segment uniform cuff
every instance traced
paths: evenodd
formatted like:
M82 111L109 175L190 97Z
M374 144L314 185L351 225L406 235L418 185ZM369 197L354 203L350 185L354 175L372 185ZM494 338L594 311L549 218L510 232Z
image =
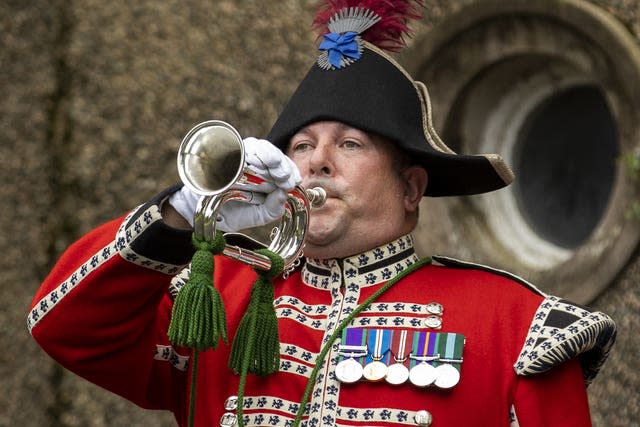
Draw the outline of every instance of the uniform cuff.
M118 231L117 238L118 249L122 257L129 261L142 266L170 274L174 274L189 263L195 251L191 241L192 230L173 228L165 223L161 214L162 203L176 191L180 189L182 185L175 185L164 190L148 202L135 209L125 220Z

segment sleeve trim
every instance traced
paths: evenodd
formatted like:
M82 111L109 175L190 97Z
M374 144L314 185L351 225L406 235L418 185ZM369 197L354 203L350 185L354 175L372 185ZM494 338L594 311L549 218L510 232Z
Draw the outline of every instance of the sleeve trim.
M163 256L160 251L169 249L173 251L179 245L177 240L170 236L168 240L176 240L175 245L167 245L168 241L160 241L152 236L163 233L162 227L164 224L158 204L142 206L135 210L130 220L124 220L116 235L119 254L127 261L146 268L172 275L181 270L189 261L193 252L190 239L188 239L187 253L177 259L170 260L168 256ZM184 243L185 236L181 236L180 243ZM190 232L186 231L185 235L190 235ZM164 246L159 248L156 246Z
M115 256L122 248L125 244L124 240L116 238L94 254L71 274L59 285L36 303L29 314L27 321L28 330L31 333L33 329L57 304L83 280L95 270ZM132 212L124 219L123 224L127 223L133 212Z

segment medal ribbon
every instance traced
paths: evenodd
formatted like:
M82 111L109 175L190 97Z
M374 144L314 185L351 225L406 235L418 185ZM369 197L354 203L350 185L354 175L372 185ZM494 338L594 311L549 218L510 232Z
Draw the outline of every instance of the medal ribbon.
M368 354L366 360L367 364L374 360L379 361L383 359L383 357L387 355L390 347L390 342L391 330L377 329L370 329L367 333L367 344Z
M395 362L402 363L406 360L410 353L411 341L407 339L408 337L408 330L392 330L391 339L391 346L392 352L395 358Z
M460 365L462 362L462 355L465 337L461 334L455 333L446 333L444 339L442 339L439 348L442 356L438 364L449 363L453 364L460 371Z
M444 354L444 349L440 352L440 343L446 341L443 338L444 334L437 332L416 332L413 333L413 344L410 357L411 357L410 367L412 368L419 363L425 362L430 363L430 360L424 360L427 358L432 358L436 361L438 356Z
M343 332L341 339L341 344L339 349L340 357L340 361L350 358L355 358L361 362L366 352L366 335L363 328L346 328ZM353 356L357 354L357 358Z

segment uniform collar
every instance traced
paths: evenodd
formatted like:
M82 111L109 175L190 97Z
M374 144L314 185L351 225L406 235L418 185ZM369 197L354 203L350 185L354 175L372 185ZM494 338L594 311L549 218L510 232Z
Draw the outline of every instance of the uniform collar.
M356 255L341 259L322 259L322 260L307 258L302 270L303 282L311 286L326 289L332 288L336 285L346 284L355 285L362 287L375 285L386 281L419 260L414 248L412 235L405 235L389 243Z

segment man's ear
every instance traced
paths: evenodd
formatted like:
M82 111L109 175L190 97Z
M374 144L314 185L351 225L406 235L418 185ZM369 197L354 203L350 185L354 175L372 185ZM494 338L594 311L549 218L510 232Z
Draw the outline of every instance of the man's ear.
M428 175L426 170L420 166L415 165L409 167L402 173L405 183L404 205L407 212L413 212L417 210L418 205L422 198L426 189L428 182Z

